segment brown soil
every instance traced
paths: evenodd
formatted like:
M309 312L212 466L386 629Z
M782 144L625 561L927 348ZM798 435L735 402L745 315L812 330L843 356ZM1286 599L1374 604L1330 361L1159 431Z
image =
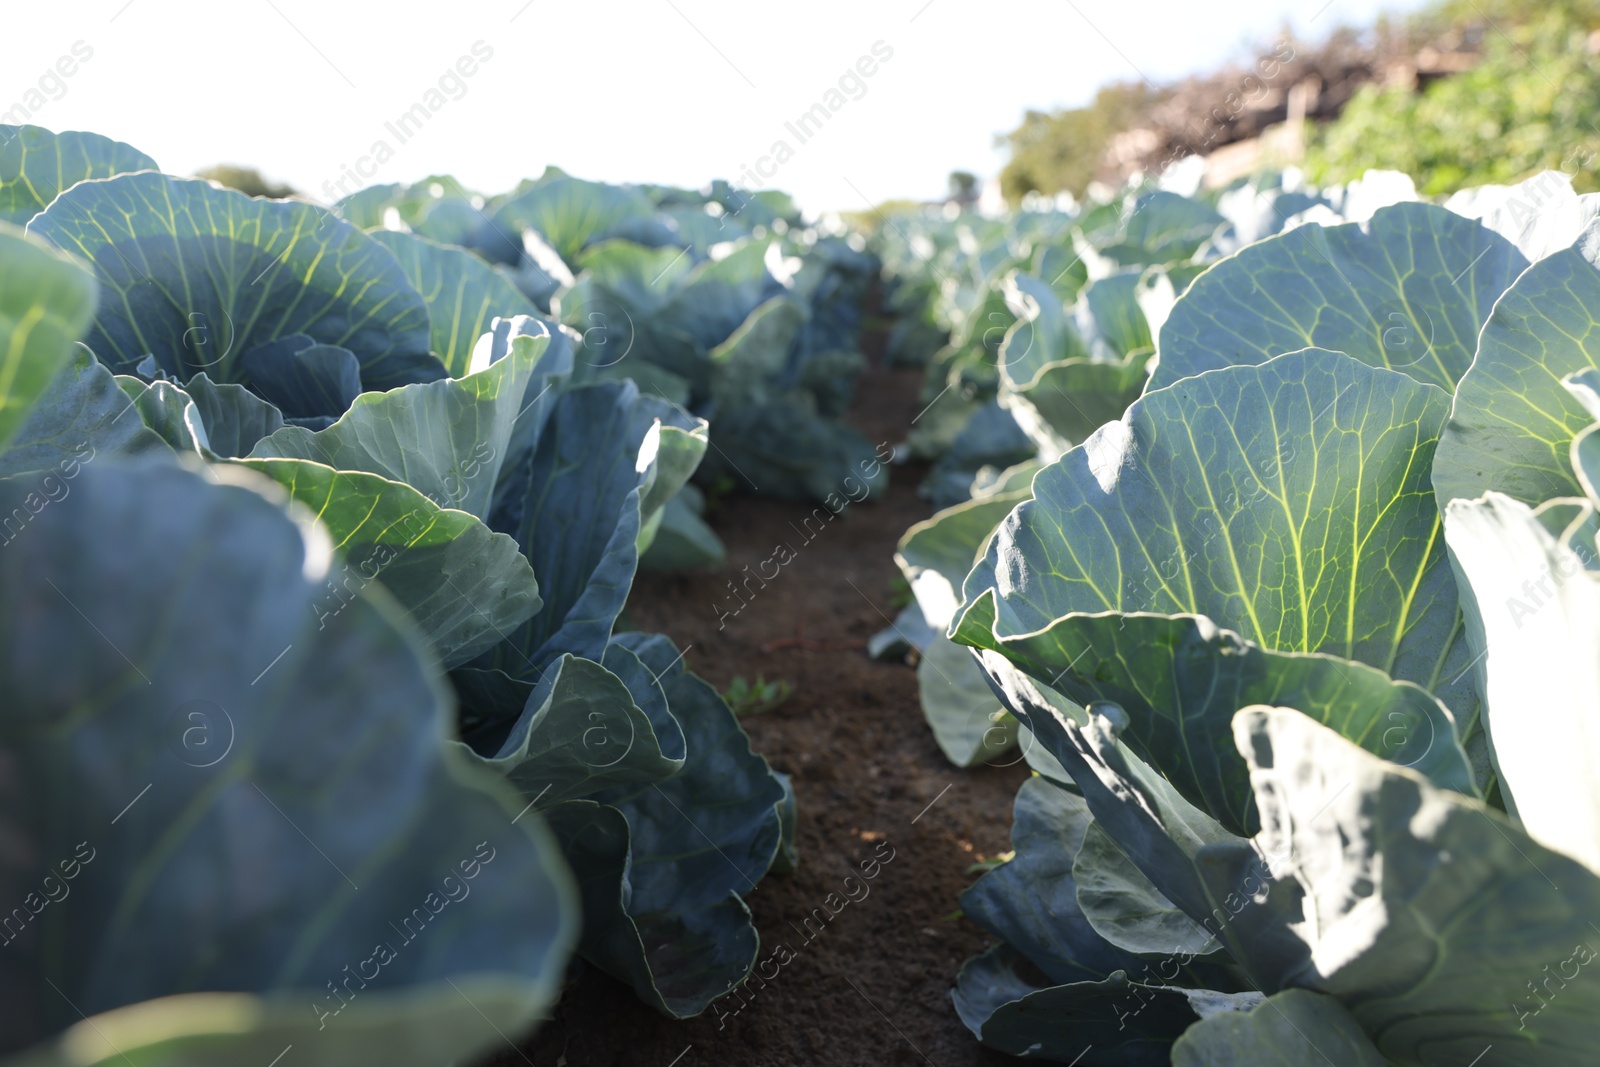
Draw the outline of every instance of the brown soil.
M872 662L861 648L895 613L893 547L906 528L930 512L914 491L923 471L896 467L885 500L852 508L805 542L796 532L810 505L750 497L726 500L710 518L730 554L727 567L707 574L640 575L628 608L631 623L686 644L691 668L722 690L737 675L790 680L795 694L778 709L743 718L755 748L793 779L798 799L800 868L792 874L770 875L747 897L761 935L763 960L785 943L795 955L735 1016L739 1001L720 1001L696 1020L671 1021L643 1006L624 985L587 965L570 981L554 1017L519 1053L508 1050L492 1066L809 1067L934 1064L944 1067L1015 1062L981 1048L955 1015L948 995L960 963L993 940L969 920L953 917L971 863L1008 849L1011 802L1027 771L1022 765L964 771L947 764L921 717L914 669L901 663ZM851 421L875 443L902 441L914 415L921 372L873 369L862 377ZM727 581L744 567L768 558L779 542L794 546L797 556L721 631L715 605L728 603ZM864 860L888 854L866 898L848 904L810 941L801 924Z

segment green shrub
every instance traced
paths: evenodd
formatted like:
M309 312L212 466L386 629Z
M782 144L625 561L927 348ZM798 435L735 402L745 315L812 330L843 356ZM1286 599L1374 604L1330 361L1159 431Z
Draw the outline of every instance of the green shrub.
M1358 92L1339 119L1319 129L1307 159L1308 174L1316 182L1344 181L1359 177L1366 168L1396 169L1414 176L1422 193L1433 195L1476 184L1513 182L1543 169L1560 169L1571 175L1579 192L1600 189L1595 167L1600 138L1591 118L1600 107L1600 58L1588 53L1586 39L1593 15L1559 6L1520 26L1494 19L1484 32L1484 57L1471 71L1435 82L1420 94L1404 88L1369 85Z

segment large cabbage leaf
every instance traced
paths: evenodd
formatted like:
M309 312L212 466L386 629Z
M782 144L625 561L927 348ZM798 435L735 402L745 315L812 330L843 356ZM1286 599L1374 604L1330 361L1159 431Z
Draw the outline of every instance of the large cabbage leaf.
M674 1018L696 1014L747 977L760 943L743 899L775 860L782 838L778 808L786 792L763 758L751 752L748 739L716 691L684 668L680 652L662 635L621 635L617 642L637 658L683 724L688 756L680 771L665 780L610 789L551 810L550 819L571 860L583 891L586 921L579 952L630 985L645 1002Z
M1007 518L965 584L966 606L951 628L960 642L1003 652L1040 680L1081 702L1112 699L1133 716L1128 740L1147 760L1171 761L1178 789L1239 832L1247 830L1248 792L1237 764L1215 741L1243 695L1259 687L1286 692L1378 753L1421 763L1445 785L1469 789L1450 716L1422 688L1467 715L1475 710L1454 587L1428 482L1428 458L1446 414L1447 398L1437 389L1338 354L1309 350L1270 361L1211 372L1143 397L1125 415L1034 478L1033 495ZM1395 686L1390 676L1423 687Z
M132 455L168 450L161 437L147 427L119 380L80 346L62 353L63 369L49 383L0 457L0 476L31 470L76 470L81 464L101 455L120 454Z
M1511 186L1489 185L1459 190L1446 200L1444 207L1467 217L1480 220L1483 225L1511 240L1530 261L1536 263L1547 256L1565 250L1600 216L1600 197L1592 193L1578 195L1573 191L1571 175L1547 169Z
M1085 887L1077 881L1075 860L1097 830L1083 798L1038 777L1026 781L1016 796L1012 833L1015 857L984 876L961 896L962 912L1007 942L965 963L952 996L963 1021L987 1045L1015 1055L1040 1055L1092 1065L1165 1064L1171 1042L1199 1018L1179 981L1231 991L1237 982L1212 962L1196 959L1208 951L1205 933L1176 942L1164 959L1149 959L1105 939L1082 908Z
M640 532L693 471L706 447L703 421L692 419L663 400L642 396L631 381L577 387L560 396L533 454L520 526L515 535L540 578L544 608L509 635L507 643L498 649L494 665L513 674L535 672L563 652L600 660L628 594L638 564Z
M1030 979L1025 960L1007 946L1001 944L967 961L961 968L952 998L963 1022L987 1046L1010 1055L1089 1067L1166 1067L1173 1041L1199 1018L1183 988L1131 982L1121 970L1102 980L1080 980L1047 987Z
M1485 730L1507 806L1535 838L1600 872L1600 786L1592 769L1600 755L1600 724L1593 713L1600 704L1600 669L1594 651L1600 644L1600 577L1595 571L1598 457L1588 449L1600 440L1592 426L1571 443L1570 452L1588 500L1555 500L1537 510L1494 490L1475 500L1455 499L1445 509L1445 536L1457 574L1484 705ZM1583 396L1590 386L1569 378L1573 392Z
M256 199L202 182L146 172L81 183L65 192L30 222L28 231L92 262L104 295L87 343L113 371L130 372L148 355L163 372L184 382L203 370L215 381L253 385L249 358L256 348L299 334L321 344L347 350L358 362L362 388L380 390L443 376L444 368L429 352L429 310L392 255L377 242L325 210L306 203Z
M504 633L532 615L541 606L534 572L511 536L494 532L468 512L440 506L409 485L369 473L337 469L304 459L253 459L241 463L273 479L296 500L310 508L328 530L341 557L315 604L319 622L341 612L354 593L371 582L380 582L408 612L446 668L463 665L501 641Z
M67 498L52 502L0 556L1 686L7 694L0 737L14 780L2 813L11 849L0 876L23 918L5 954L4 1042L10 1052L67 1033L24 1063L266 1062L292 1043L314 1064L381 1060L421 1067L470 1055L530 1026L553 1002L576 920L570 883L537 816L520 819L505 790L441 749L448 726L442 680L411 624L383 595L366 589L320 627L314 606L335 555L325 534L302 509L285 514L269 483L243 471L221 484L170 466L130 466L106 459L82 470ZM32 487L31 476L0 482L0 509L10 511Z
M1242 1062L1263 1067L1287 1067L1324 1061L1346 1067L1387 1067L1390 1062L1378 1052L1346 1009L1334 999L1299 989L1289 989L1245 1012L1224 1012L1213 1015L1188 1029L1172 1048L1172 1067L1231 1067Z
M52 202L58 194L81 181L106 178L119 173L159 169L155 161L133 147L95 133L72 131L58 133L33 125L12 126L0 125L0 221L23 225Z
M392 231L376 231L370 236L396 256L409 283L426 301L431 326L432 352L441 360L452 377L460 377L468 373L476 343L491 327L494 319L537 314L537 309L513 284L474 254L412 234Z
M364 392L343 416L325 429L314 431L290 425L259 441L250 454L251 458L294 458L312 460L340 470L367 472L407 484L440 506L462 510L485 520L489 517L501 470L514 460L511 445L528 386L541 367L548 345L548 337L529 337L508 356L463 377L414 384L384 393Z
M644 194L633 188L583 180L553 171L544 177L512 195L494 207L489 216L496 260L507 252L520 251L509 246L508 235L519 235L525 227L535 230L568 263L574 262L585 248L608 238L622 237L647 245L668 244L671 234L664 221L657 218L654 206Z
M1561 383L1564 376L1600 366L1600 225L1594 225L1576 243L1537 262L1501 297L1479 338L1475 360L1458 387L1451 419L1442 437L1435 462L1434 481L1441 509L1454 499L1476 498L1491 489L1533 506L1555 497L1582 495L1568 455L1572 439L1595 418Z
M1452 390L1472 362L1478 334L1496 300L1529 264L1512 243L1470 219L1428 204L1403 203L1379 209L1368 222L1331 226L1305 225L1250 246L1206 270L1175 305L1160 334L1159 357L1147 389L1157 390L1204 371L1235 364L1262 362L1285 352L1311 347L1343 352L1369 365L1400 370L1420 381Z
M102 455L166 451L167 445L147 427L118 381L78 342L92 315L97 288L87 270L0 221L0 477L24 471L43 472L37 491L24 499L26 515L37 514L49 499L70 493L70 483L85 464ZM5 530L7 538L16 531L18 515L11 515Z
M1543 847L1502 814L1456 792L1436 789L1414 773L1374 757L1292 709L1242 709L1233 726L1239 752L1248 760L1264 826L1254 845L1280 873L1269 896L1285 898L1292 922L1260 903L1245 907L1232 919L1244 938L1265 940L1288 930L1310 950L1304 964L1284 983L1333 996L1344 1004L1381 1053L1392 1062L1440 1067L1471 1062L1495 1066L1572 1067L1593 1062L1600 984L1584 980L1583 968L1600 955L1600 878L1580 864ZM1215 892L1236 883L1238 871L1219 861L1210 867Z
M32 409L71 360L72 344L84 334L93 316L98 293L93 279L83 268L60 253L0 221L0 447L16 436Z
M988 689L984 675L971 655L943 635L959 605L961 584L1001 520L1030 494L1026 488L979 497L942 511L908 529L899 542L896 560L914 595L921 624L937 630L919 643L900 631L898 622L892 633L917 647L922 657L918 664L919 698L925 718L945 756L960 767L996 759L1014 747L1017 738L1014 721Z

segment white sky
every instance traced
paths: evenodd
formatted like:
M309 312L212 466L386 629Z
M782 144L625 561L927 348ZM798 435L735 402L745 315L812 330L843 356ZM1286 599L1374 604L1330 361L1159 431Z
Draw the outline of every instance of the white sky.
M1242 55L1248 42L1270 42L1283 21L1319 36L1340 22L1366 25L1378 10L1412 10L1419 0L1020 0L979 4L957 0L832 0L792 5L746 0L459 0L453 3L340 3L333 0L112 0L28 5L7 1L0 113L28 100L45 102L28 121L54 129L90 129L130 142L176 174L221 161L253 165L314 195L384 139L395 153L369 181L408 180L447 171L486 193L500 191L554 163L581 177L697 186L718 175L735 181L781 138L794 152L765 183L789 190L808 211L865 207L863 200L940 195L952 168L993 175L1005 159L992 139L1017 124L1025 110L1082 104L1104 82L1138 75L1162 81ZM784 126L823 98L877 41L893 52L805 144ZM420 132L403 143L384 126L419 101L480 40L493 56L455 84ZM68 78L50 73L80 40L94 54Z

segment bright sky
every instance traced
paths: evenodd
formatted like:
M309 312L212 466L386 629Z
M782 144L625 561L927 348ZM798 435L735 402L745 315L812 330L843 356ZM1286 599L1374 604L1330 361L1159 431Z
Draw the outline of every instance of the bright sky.
M1082 104L1106 81L1142 75L1157 82L1211 67L1273 37L1284 22L1319 36L1339 23L1367 24L1378 10L1412 10L1419 0L1017 0L979 4L967 0L835 0L783 5L742 0L476 0L364 3L305 0L91 0L8 6L0 117L20 103L45 128L93 130L130 142L176 174L221 161L252 165L321 199L347 168L364 170L364 184L449 172L482 192L497 192L553 163L582 177L698 186L718 175L733 180L768 156L760 183L792 191L808 211L861 207L890 197L940 195L952 168L992 176L1004 162L993 136L1016 126L1025 110ZM786 127L819 102L832 113L820 130ZM403 129L386 127L419 103L428 116ZM781 140L790 154L771 155Z

